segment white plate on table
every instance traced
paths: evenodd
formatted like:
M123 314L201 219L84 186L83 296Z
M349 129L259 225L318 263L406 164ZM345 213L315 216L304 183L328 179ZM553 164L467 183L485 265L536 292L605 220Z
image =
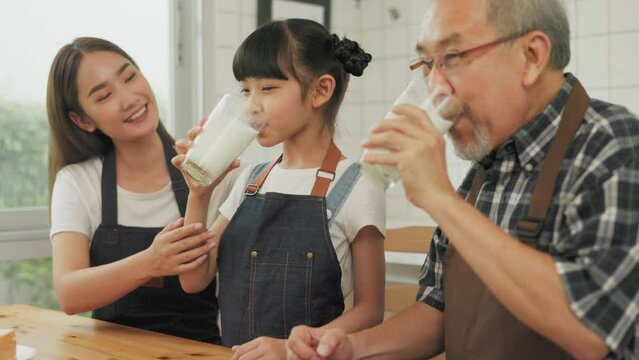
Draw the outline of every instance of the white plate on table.
M28 360L34 357L36 353L35 349L29 346L23 345L18 344L17 347L16 356L17 354L17 360Z

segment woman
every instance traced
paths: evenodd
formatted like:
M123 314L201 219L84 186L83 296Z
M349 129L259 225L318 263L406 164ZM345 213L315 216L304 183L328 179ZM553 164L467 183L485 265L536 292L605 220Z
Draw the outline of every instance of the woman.
M47 105L51 134L49 161L51 197L51 236L53 251L53 273L54 287L62 309L70 314L92 310L94 318L207 342L219 342L219 331L216 324L217 302L214 282L197 294L188 294L182 291L176 275L195 268L206 258L209 248L206 242L212 235L205 231L207 224L193 224L183 227L188 189L181 174L169 162L174 155L173 140L160 122L156 100L147 81L131 57L117 46L103 39L79 38L61 48L54 60L50 71L47 94ZM218 186L210 204L216 209L230 191L235 175L230 175ZM209 222L217 215L213 212Z

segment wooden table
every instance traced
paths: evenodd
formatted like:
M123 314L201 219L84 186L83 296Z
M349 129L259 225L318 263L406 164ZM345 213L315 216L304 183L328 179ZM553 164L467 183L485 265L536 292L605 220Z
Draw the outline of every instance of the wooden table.
M0 328L15 328L17 343L35 348L37 353L33 360L47 359L83 360L150 359L158 360L189 359L229 359L232 354L230 349L205 343L147 331L75 315L71 317L61 312L25 305L0 306Z

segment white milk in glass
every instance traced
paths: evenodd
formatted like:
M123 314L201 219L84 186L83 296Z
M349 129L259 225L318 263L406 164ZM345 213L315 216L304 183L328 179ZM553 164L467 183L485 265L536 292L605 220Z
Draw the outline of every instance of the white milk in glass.
M201 186L208 186L224 172L228 167L250 144L257 136L259 127L251 124L245 114L244 109L243 99L238 96L226 94L211 113L203 130L195 139L192 147L187 153L185 161L182 165L182 170Z
M446 106L449 98L448 95L439 91L428 92L425 78L421 77L412 80L402 94L395 100L394 105L405 103L417 106L426 112L434 126L441 134L445 134L453 124L453 122L446 120L441 116L441 112ZM397 169L392 166L373 164L368 163L364 161L360 161L361 171L368 176L382 183L387 187L392 186L400 180L400 175ZM384 153L389 151L383 148L365 149L364 156L368 153ZM398 116L390 110L384 117L384 119L393 119ZM439 98L440 102L434 104L435 97Z

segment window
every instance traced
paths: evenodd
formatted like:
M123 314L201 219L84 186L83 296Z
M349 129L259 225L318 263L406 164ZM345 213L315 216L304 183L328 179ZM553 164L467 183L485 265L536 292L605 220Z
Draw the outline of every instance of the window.
M48 234L47 146L48 128L45 104L48 73L52 60L60 47L80 36L102 37L116 43L134 58L149 81L158 100L160 115L168 129L174 129L175 108L173 97L178 91L173 89L173 26L174 2L170 0L111 0L106 2L94 0L70 0L58 1L38 0L0 1L0 42L3 46L0 71L0 303L32 302L45 306L49 304L46 293L51 297L50 280L50 261L46 259L20 260L29 258L48 257L50 253ZM191 84L187 82L181 86L192 88Z
M52 1L40 0L2 2L0 6L0 41L3 45L3 64L0 69L0 174L3 180L0 184L0 208L47 206L47 171L46 164L47 126L45 105L47 77L52 60L59 48L79 36L94 36L109 39L130 53L139 64L155 91L163 118L171 111L170 95L169 16L168 0L161 1L153 0L136 1L120 0L105 2L78 0Z

